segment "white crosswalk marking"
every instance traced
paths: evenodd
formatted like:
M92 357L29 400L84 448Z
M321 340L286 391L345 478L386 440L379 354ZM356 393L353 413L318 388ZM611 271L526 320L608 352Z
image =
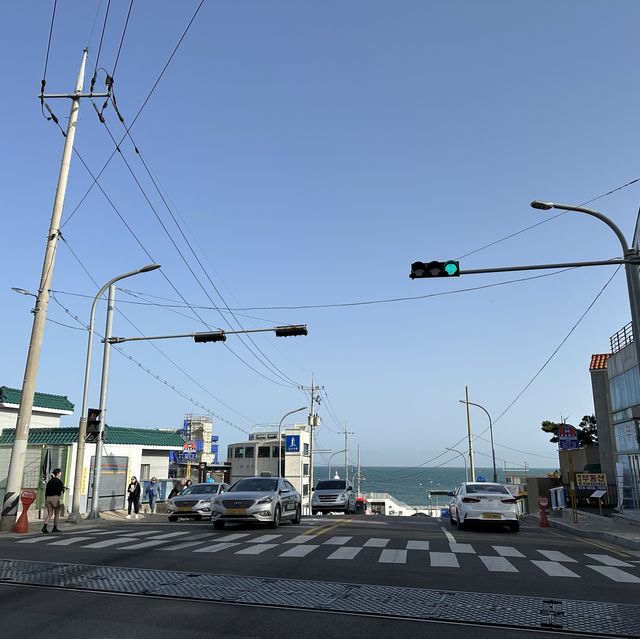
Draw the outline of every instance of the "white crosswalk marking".
M77 542L89 540L94 538L91 536L81 536L77 537L66 537L66 538L51 542L51 543L47 545L69 545Z
M120 550L129 550L147 548L157 546L166 543L166 540L150 540L148 539L136 544L123 546L118 549Z
M386 549L382 551L378 561L380 563L400 563L405 564L407 560L407 550L396 550Z
M560 563L555 561L546 561L532 560L532 563L537 566L548 575L554 577L571 577L580 578L577 574L567 568Z
M195 546L200 545L204 542L200 541L187 541L189 542L184 542L176 545L159 548L159 550L166 551L173 551Z
M430 562L432 567L452 567L459 568L460 566L457 557L454 553L446 552L430 552Z
M224 540L225 542L234 541L245 538L245 537L249 536L249 533L235 533L237 534L224 535L220 535L220 540Z
M165 539L169 539L174 537L183 536L190 533L187 532L189 531L183 531L179 532L176 532L166 533L159 535L155 535L151 538L158 540Z
M537 550L537 552L548 558L550 560L556 562L564 562L577 563L577 560L574 559L561 552L557 551L547 550Z
M500 556L505 557L517 557L524 558L525 556L519 551L513 547L509 546L500 546L494 545L493 548Z
M430 541L414 540L408 540L406 546L406 550L429 550Z
M51 540L51 537L44 535L43 536L24 539L18 541L15 543L24 543L31 544L36 543L43 542L47 540Z
M277 534L272 534L268 535L263 535L259 537L251 539L246 540L247 542L252 543L261 543L270 542L282 536L283 535Z
M329 545L343 545L353 538L350 536L335 536L324 542L324 544Z
M623 583L640 583L640 578L636 576L619 569L619 568L611 566L601 566L589 565L588 567L616 582Z
M242 554L257 555L262 553L266 551L279 545L280 544L268 543L259 543L248 547L235 552L235 554Z
M131 531L128 529L117 529L115 530L111 530L95 532L92 530L86 532L90 532L92 533L96 536L105 535L118 534L127 533ZM158 532L160 531L155 531Z
M625 562L616 558L612 557L608 555L596 554L585 554L586 556L596 561L598 561L608 566L621 567L634 567L633 564Z
M106 539L90 544L83 546L85 548L104 548L120 544L125 544L139 541L139 539L132 537L117 537L119 538Z
M326 559L352 559L363 549L357 546L343 546L330 554Z
M450 543L451 552L455 553L466 554L476 554L476 552L470 544L454 543Z
M283 542L285 544L301 544L313 539L318 535L299 535Z
M370 547L385 548L391 539L379 538L369 538L367 542L365 542L364 547Z
M478 556L482 561L490 572L518 572L517 568L512 564L507 559L503 557L487 556Z
M121 532L125 532L127 536L145 536L163 532L160 530L142 530L138 531L132 530L127 530L125 531L119 531Z
M305 545L297 545L291 548L278 556L282 557L303 557L319 547L319 545L313 544L309 544Z
M225 542L223 543L219 543L195 550L194 552L203 552L210 553L217 552L239 545L240 542Z
M453 544L457 543L452 533L442 526L441 529L446 537L450 544L453 543Z

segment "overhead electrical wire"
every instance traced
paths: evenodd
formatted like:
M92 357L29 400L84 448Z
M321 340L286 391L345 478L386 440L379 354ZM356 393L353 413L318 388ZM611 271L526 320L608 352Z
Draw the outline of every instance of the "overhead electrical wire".
M130 0L130 3L124 26L120 41L117 52L114 64L111 74L111 79L115 78L117 68L120 56L128 26L130 17L132 11L134 0Z
M99 43L98 50L95 62L94 72L91 80L90 87L90 93L93 93L94 86L96 81L99 62L100 57L109 14L111 0L107 0L107 5Z

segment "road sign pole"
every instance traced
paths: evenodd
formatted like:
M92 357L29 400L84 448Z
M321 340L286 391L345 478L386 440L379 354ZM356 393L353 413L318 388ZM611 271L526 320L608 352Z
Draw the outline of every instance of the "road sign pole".
M578 523L578 518L576 501L575 482L574 468L573 465L572 449L568 449L568 464L569 478L570 498L573 516L573 523L576 524Z

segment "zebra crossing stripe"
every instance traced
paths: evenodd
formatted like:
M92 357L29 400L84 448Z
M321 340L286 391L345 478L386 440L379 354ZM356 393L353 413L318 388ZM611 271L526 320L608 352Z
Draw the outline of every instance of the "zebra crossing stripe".
M407 557L407 550L396 550L386 549L382 551L378 560L378 563L406 563Z
M502 557L488 556L478 556L482 561L490 572L518 572L517 568L510 562L506 558Z
M257 555L262 553L266 551L279 545L274 543L258 543L245 548L235 552L235 554L240 554Z
M123 550L129 550L147 548L157 546L166 543L166 540L150 540L148 539L136 544L123 546L118 549Z
M448 552L430 552L430 562L432 567L448 567L459 568L460 566L457 557L454 553Z
M237 534L226 535L220 536L222 537L220 538L225 540L225 542L231 541L234 541L245 538L245 537L249 536L249 533L235 533Z
M623 583L640 583L640 578L636 576L619 569L619 568L611 566L601 566L589 565L588 567L616 582Z
M192 552L203 552L210 553L217 552L239 545L240 542L226 542L224 543L218 543L195 550Z
M98 548L104 548L120 544L125 544L135 542L139 542L139 539L132 537L120 537L118 538L106 539L90 544L83 546L85 548L89 548L93 549Z
M270 542L282 536L283 535L277 534L270 534L268 535L263 535L256 538L246 540L247 542L252 543L261 543Z
M556 562L564 562L577 563L577 560L574 559L561 552L557 551L547 550L537 550L537 552L541 554L551 561Z
M160 530L145 530L137 531L127 530L119 531L120 532L124 532L128 536L146 536L163 532Z
M390 540L391 539L379 538L370 538L365 542L363 547L367 547L384 548L386 547Z
M324 542L325 545L343 545L353 538L350 536L335 536Z
M286 544L302 544L315 538L318 535L308 535L302 534L304 535L299 535L287 540L282 543Z
M173 551L195 546L200 545L204 542L200 541L187 541L189 542L184 542L176 545L163 547L158 550L166 551Z
M429 550L429 546L430 542L429 541L415 540L408 540L406 546L406 550Z
M612 557L608 555L594 554L584 554L592 560L598 561L607 566L618 567L629 567L634 568L633 564L625 562L616 558Z
M319 545L315 544L301 544L293 547L278 556L282 557L303 557L319 547Z
M570 570L560 563L555 561L546 561L532 560L532 563L541 569L548 575L554 577L570 577L579 578L579 575Z
M471 544L465 544L455 542L457 543L450 543L451 552L455 553L466 554L477 554Z
M361 547L354 547L342 546L333 552L327 559L337 559L350 560L354 558L362 549Z
M513 547L509 546L502 546L494 545L493 548L500 556L505 557L515 557L524 558L525 556L519 551Z
M42 542L47 540L51 538L50 537L43 535L44 536L33 537L25 539L19 540L15 543L25 543L30 544Z
M60 545L64 546L72 544L78 542L93 539L93 537L89 536L81 536L79 537L66 537L66 538L51 542L51 543L47 545Z
M158 540L165 539L169 539L174 537L183 536L189 533L187 532L189 531L183 531L179 532L176 532L166 533L159 535L155 535L151 538Z

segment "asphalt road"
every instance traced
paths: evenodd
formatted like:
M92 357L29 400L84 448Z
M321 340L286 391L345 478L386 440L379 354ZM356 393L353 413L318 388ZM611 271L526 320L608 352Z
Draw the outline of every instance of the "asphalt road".
M3 637L22 636L13 611L31 609L26 630L69 638L85 636L91 629L95 637L120 637L125 630L136 637L163 637L176 632L176 622L194 636L261 637L281 636L322 637L434 636L439 631L454 637L473 634L478 637L547 636L543 632L491 627L492 612L470 626L470 617L460 617L460 624L412 620L410 606L398 594L401 588L468 593L495 593L489 607L500 606L500 595L627 604L635 604L640 593L640 553L524 523L517 535L501 528L457 530L444 521L427 518L337 517L305 518L300 526L284 524L276 530L236 525L216 532L208 522L114 521L64 526L62 534L0 535L0 559L145 569L175 574L263 577L264 605L185 600L172 596L163 598L112 591L94 592L9 583L0 584L0 609L3 613ZM314 610L313 597L324 587L381 586L382 617L360 611ZM281 588L284 578L297 587L307 610L296 610L270 600L270 590ZM554 630L553 636L574 636Z

